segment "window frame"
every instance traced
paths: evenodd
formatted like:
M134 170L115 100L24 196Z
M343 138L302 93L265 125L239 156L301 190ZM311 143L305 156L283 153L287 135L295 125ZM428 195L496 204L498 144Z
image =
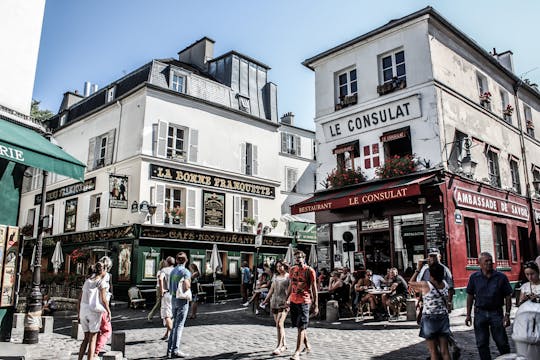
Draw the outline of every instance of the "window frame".
M464 217L463 220L465 232L467 253L467 258L474 259L478 259L478 238L476 226L476 219L474 218Z
M284 132L283 135L284 138L282 144L282 153L288 154L291 155L300 156L300 153L301 139L299 136L289 133Z
M517 159L512 157L509 160L510 173L511 175L512 187L515 192L519 194L521 194L521 185L519 173L519 164Z
M494 237L495 255L496 261L501 260L505 260L509 262L510 258L508 246L508 237L507 228L506 224L494 222Z
M492 149L488 148L486 152L487 165L488 173L488 177L491 185L497 187L501 188L501 178L500 173L499 158L498 153Z
M509 103L509 98L508 93L504 90L501 89L500 91L501 103L501 110L503 117L504 121L510 124L512 124L512 115L508 115L504 114L505 111L507 106L511 103Z
M173 160L180 161L187 161L188 143L188 137L189 131L187 127L169 123L167 127L167 131L165 147L165 154L166 158ZM176 147L179 140L182 144L182 148L180 149ZM176 135L178 135L178 131L182 131L183 135L181 139ZM173 146L168 145L171 141ZM171 137L171 130L173 131L173 135Z
M358 94L358 72L356 67L350 67L348 68L336 73L335 77L336 91L336 104L342 102L340 101L346 97L351 96ZM341 84L341 80L344 75L345 77L345 82ZM344 88L344 94L342 94L341 89ZM354 80L352 78L354 74Z
M172 186L167 186L167 184L164 188L163 206L164 212L163 224L185 226L186 222L187 202L187 189L182 187ZM178 223L175 223L174 219L170 219L167 211L169 211L177 207L177 206L184 209L184 214ZM177 199L176 194L180 194Z
M285 182L286 180L285 187L285 191L288 192L295 193L297 192L298 178L298 173L299 173L297 168L289 167L285 167ZM293 178L295 180L291 180L290 174L294 174ZM294 181L294 184L290 183Z
M184 94L185 93L186 85L186 81L187 77L183 74L179 73L173 70L171 74L170 89L173 91ZM182 79L181 83L176 80L178 79ZM179 86L181 86L180 90Z
M384 84L392 82L395 80L400 81L406 81L407 70L406 69L406 61L405 52L403 47L396 49L379 55L378 68L379 66L379 83ZM396 58L399 53L403 53L403 61L398 63ZM398 67L403 65L404 71L402 75L398 75ZM391 70L391 76L387 79L385 79L385 71ZM385 66L384 60L390 57L390 66Z
M540 168L535 166L533 166L532 171L533 187L536 195L539 196L540 196ZM536 181L536 185L535 183Z
M532 116L532 111L531 107L525 104L523 104L523 110L525 122L526 132L531 137L535 138L534 126ZM531 126L528 125L530 124Z

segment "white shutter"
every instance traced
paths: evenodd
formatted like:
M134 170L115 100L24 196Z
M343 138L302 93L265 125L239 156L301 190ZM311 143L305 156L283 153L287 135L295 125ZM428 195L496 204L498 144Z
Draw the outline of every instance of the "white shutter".
M301 138L299 136L295 136L295 151L297 156L301 156Z
M94 163L95 161L95 153L96 141L96 137L94 137L89 140L88 154L87 167L87 171L93 170L95 165Z
M167 141L168 123L162 121L158 121L157 147L157 156L165 158L166 156Z
M240 152L241 150L241 157L240 155L241 161L241 173L244 174L246 173L246 144L242 142Z
M255 227L257 227L259 222L259 200L257 199L252 199L253 211L253 218L255 221Z
M292 169L290 170L291 174L291 186L289 191L293 192L294 191L298 189L295 189L297 182L297 171L296 169Z
M252 169L252 175L258 175L258 149L257 145L252 145L252 160L253 158L252 164L253 162Z
M116 129L112 129L106 134L107 140L106 147L106 154L105 161L104 165L106 166L112 164L113 162L114 147L115 141L115 135Z
M234 196L233 199L233 210L234 214L233 219L233 231L237 232L240 231L241 217L240 197L238 196Z
M287 151L287 134L282 132L281 135L281 151L282 153L286 153Z
M196 129L191 129L190 134L190 141L189 139L190 144L189 153L189 161L192 162L197 162L198 148L198 130Z
M165 187L164 185L156 184L155 202L156 208L156 212L154 217L155 221L155 224L162 225L164 222L164 215L165 209L164 211L165 195Z
M196 224L196 191L188 188L187 193L187 199L186 204L187 202L186 217L186 226L195 226Z

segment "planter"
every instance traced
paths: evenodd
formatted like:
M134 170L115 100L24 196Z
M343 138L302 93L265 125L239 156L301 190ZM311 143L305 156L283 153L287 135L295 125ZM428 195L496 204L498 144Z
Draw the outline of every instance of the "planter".
M405 175L416 171L416 164L413 159L413 155L399 156L397 155L385 161L385 163L376 170L377 175L382 179L395 177Z
M348 185L363 183L366 179L360 168L356 170L352 169L341 170L343 169L334 169L328 176L326 180L329 186L334 187L332 188L340 187Z

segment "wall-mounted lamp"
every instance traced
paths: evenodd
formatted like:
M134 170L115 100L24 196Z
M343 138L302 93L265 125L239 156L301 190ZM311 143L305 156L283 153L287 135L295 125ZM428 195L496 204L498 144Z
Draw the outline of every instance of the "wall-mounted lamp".
M278 224L278 220L274 218L270 221L270 223L273 229L275 229L276 228Z
M148 206L148 212L150 216L153 216L155 214L157 207L156 205L151 204L149 205Z
M458 173L468 178L473 178L477 163L472 159L470 150L473 145L471 140L469 137L465 137L450 144L454 144L461 141L464 151L465 149L465 155L459 162Z

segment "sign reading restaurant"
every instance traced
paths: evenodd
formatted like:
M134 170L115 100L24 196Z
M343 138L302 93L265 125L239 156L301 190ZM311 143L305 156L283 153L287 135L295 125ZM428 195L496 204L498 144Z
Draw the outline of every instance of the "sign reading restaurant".
M275 199L275 187L257 184L231 179L189 171L182 170L163 166L152 164L150 166L150 178L168 181L178 183L209 187L263 197Z
M339 139L369 131L374 129L417 118L421 116L420 98L416 95L408 97L379 106L364 110L349 116L327 122L322 125L326 141Z
M56 189L52 190L46 192L46 202L48 202L68 197L86 192L95 190L96 186L96 178L94 177L81 182ZM36 194L34 200L34 205L38 205L41 204L41 194Z
M526 205L524 205L501 198L489 195L482 194L472 191L457 187L454 189L454 198L457 207L471 209L494 214L515 218L526 221L529 221L529 211Z

